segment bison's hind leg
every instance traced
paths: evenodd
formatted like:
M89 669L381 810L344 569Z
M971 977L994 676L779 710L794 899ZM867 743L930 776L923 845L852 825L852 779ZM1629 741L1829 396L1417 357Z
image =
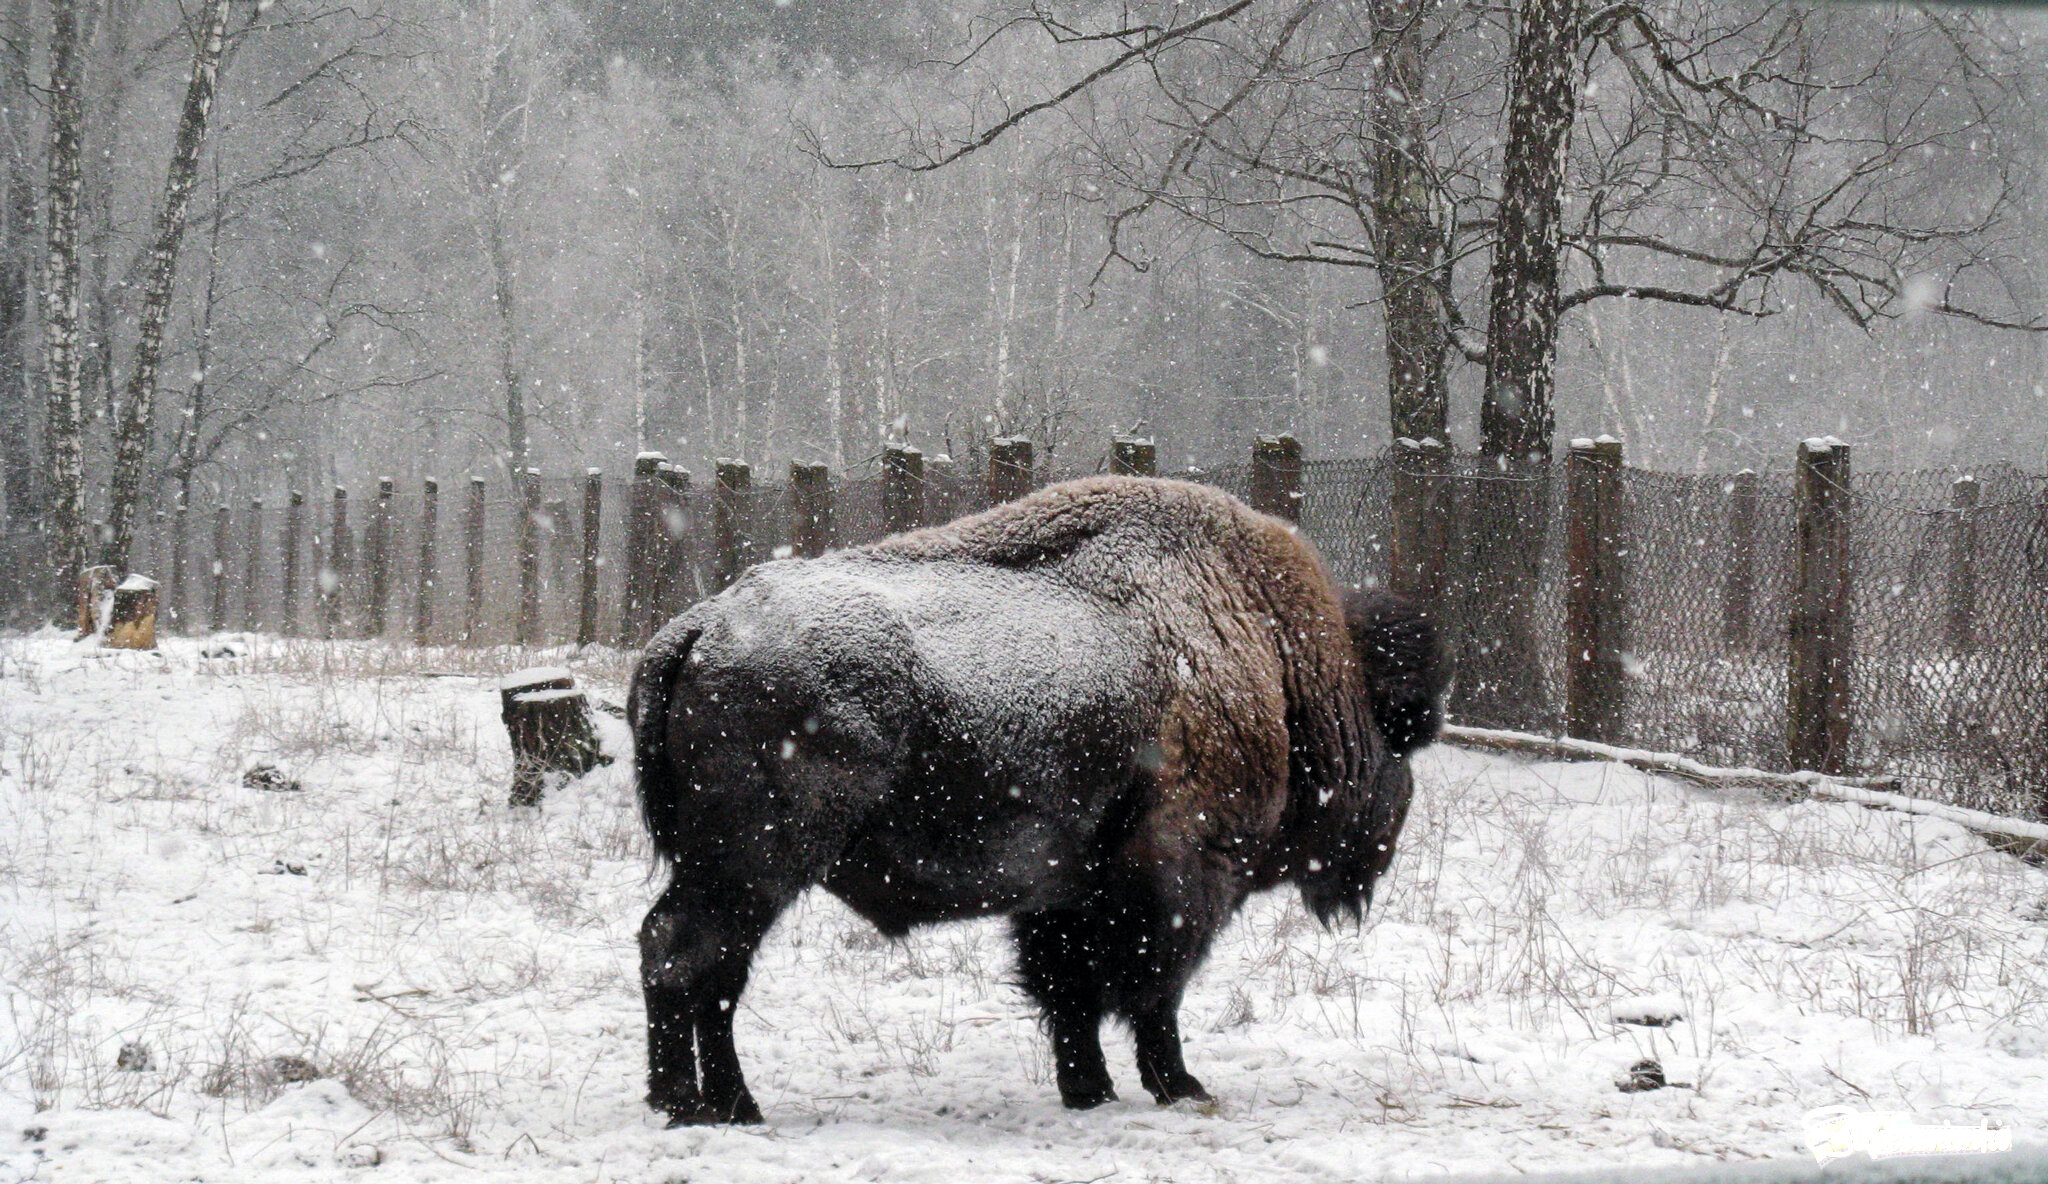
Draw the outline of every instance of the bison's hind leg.
M1100 1043L1100 1028L1105 1012L1102 985L1104 955L1098 919L1081 910L1048 910L1018 915L1013 925L1023 989L1042 1007L1053 1045L1056 1081L1065 1107L1086 1110L1117 1099Z
M745 1083L733 1042L733 1019L755 949L787 902L768 901L746 887L720 887L681 872L648 913L641 930L642 978L648 1025L649 1106L670 1115L670 1125L762 1122L762 1116Z
M1178 859L1161 856L1156 849L1134 853L1108 867L1101 889L1100 915L1103 996L1108 1009L1130 1023L1141 1082L1161 1106L1185 1100L1210 1101L1212 1096L1185 1065L1177 1016L1187 984L1241 897L1230 868L1193 851Z

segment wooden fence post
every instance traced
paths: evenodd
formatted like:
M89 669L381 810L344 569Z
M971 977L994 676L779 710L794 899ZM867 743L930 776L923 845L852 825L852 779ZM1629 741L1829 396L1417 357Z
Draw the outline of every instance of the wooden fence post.
M751 491L751 469L744 460L720 458L715 461L715 480L713 514L714 589L722 591L736 580L749 562L751 549L742 518L744 504Z
M263 623L260 595L260 585L262 570L261 558L264 550L262 536L263 502L260 498L251 500L246 536L241 620L244 630L252 632L259 630Z
M987 500L991 506L1018 499L1030 493L1035 484L1033 443L1029 439L1018 437L996 437L990 441L987 483Z
M538 643L540 599L540 548L541 484L538 470L530 468L514 473L521 503L516 542L519 593L515 641L522 646L532 646Z
M368 576L367 637L382 638L385 631L390 585L390 542L395 481L392 477L379 477L378 496L373 506L368 539Z
M345 487L336 486L333 491L329 530L327 535L325 560L317 574L319 593L321 629L320 634L323 639L333 639L342 632L346 585L352 567L348 523L348 505Z
M655 594L654 543L659 530L659 469L667 460L659 452L643 452L636 455L628 505L626 552L626 567L622 582L619 642L622 647L637 647L647 640L647 623L652 617Z
M225 502L216 508L213 530L211 572L213 578L208 617L208 629L217 633L226 629L230 519L230 508Z
M925 526L949 522L956 516L957 478L955 463L948 453L938 453L924 458L923 468L921 521Z
M300 635L300 558L304 535L305 498L303 490L288 490L285 528L282 546L282 581L279 632L287 637Z
M1261 436L1256 439L1252 456L1249 485L1250 503L1254 509L1298 524L1300 514L1302 449L1299 441L1289 433L1276 436Z
M1728 645L1746 646L1752 641L1755 574L1755 537L1759 502L1756 473L1748 468L1735 473L1728 488L1728 545L1723 590L1723 636Z
M423 481L413 637L415 645L424 647L430 643L434 620L434 603L438 582L438 481L429 475Z
M924 458L920 449L902 444L888 444L883 451L881 499L885 533L894 534L916 529L924 525Z
M1446 589L1451 548L1452 500L1448 446L1432 437L1419 441L1404 437L1395 441L1390 474L1390 530L1389 588L1425 606L1439 609Z
M689 471L666 461L657 467L655 532L653 536L652 597L646 631L649 637L703 591L694 564L693 539L697 521L691 503L692 479ZM742 567L752 562L752 542L741 539Z
M486 483L483 477L471 476L469 483L468 501L465 511L465 543L464 558L465 580L465 607L462 640L469 643L477 638L481 629L484 598L484 557L486 514Z
M593 467L587 469L582 508L580 570L577 639L579 647L592 645L597 641L598 586L601 534L603 483L602 469Z
M1951 515L1948 555L1947 592L1947 631L1949 645L1958 652L1974 648L1977 604L1978 509L1981 496L1980 484L1974 476L1958 477L1951 485L1950 503Z
M1567 734L1602 743L1620 742L1626 694L1626 555L1628 530L1622 492L1623 444L1607 435L1595 440L1573 440L1567 458Z
M1791 613L1788 700L1788 743L1790 759L1795 769L1840 775L1847 772L1851 722L1850 679L1853 648L1850 448L1829 436L1801 442L1797 456L1798 552Z
M167 615L173 632L184 633L189 630L192 615L187 599L187 568L189 541L189 512L182 493L173 513L173 545L170 578L170 600Z
M833 507L828 467L822 463L792 462L789 487L792 554L801 558L815 558L824 554L831 544Z
M1157 476L1156 445L1154 439L1120 435L1113 438L1110 456L1110 472L1114 474L1144 476Z

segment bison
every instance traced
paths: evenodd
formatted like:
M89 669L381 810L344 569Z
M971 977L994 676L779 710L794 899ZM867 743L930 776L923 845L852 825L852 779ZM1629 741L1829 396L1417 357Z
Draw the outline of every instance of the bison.
M1291 882L1321 921L1360 917L1390 860L1412 791L1404 756L1436 735L1444 670L1431 621L1383 592L1338 592L1313 548L1291 527L1209 487L1169 480L1103 476L1060 484L975 516L815 559L766 563L661 628L635 671L630 700L643 819L671 878L640 930L649 1055L649 1104L676 1124L761 1121L734 1049L733 1018L756 948L780 913L807 887L821 884L887 935L957 918L1010 915L1022 986L1044 1011L1064 1105L1089 1108L1116 1097L1098 1037L1105 1016L1131 1026L1142 1084L1161 1104L1210 1096L1184 1065L1176 1016L1185 986L1218 932L1253 891Z

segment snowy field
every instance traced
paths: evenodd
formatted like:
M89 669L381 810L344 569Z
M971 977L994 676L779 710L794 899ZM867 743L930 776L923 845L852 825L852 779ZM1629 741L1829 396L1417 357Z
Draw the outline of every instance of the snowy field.
M1533 764L1439 748L1418 757L1418 809L1366 930L1326 934L1287 896L1262 897L1232 928L1196 982L1184 1019L1190 1066L1221 1099L1212 1109L1154 1107L1138 1085L1125 1038L1110 1044L1123 1101L1080 1115L1059 1108L1045 1043L1015 988L1000 928L962 924L887 943L826 897L809 898L769 938L738 1023L741 1052L769 1122L764 1128L666 1131L640 1103L643 1047L633 931L655 889L623 762L554 794L538 816L504 807L510 764L490 677L558 654L427 651L256 639L221 659L182 639L160 654L114 654L44 639L0 641L0 1172L56 1181L933 1181L1314 1181L1802 1157L1801 1113L1834 1103L1917 1111L1924 1121L2003 1124L2026 1146L2048 1137L2048 874L1993 853L1952 825L1856 809L1704 794L1614 766ZM601 697L622 699L623 658L567 659ZM1615 1084L1642 1057L1661 1060L1671 1088L1624 1094ZM263 762L282 768L299 790L245 787L243 773ZM1646 1010L1684 1017L1662 1029L1615 1021Z

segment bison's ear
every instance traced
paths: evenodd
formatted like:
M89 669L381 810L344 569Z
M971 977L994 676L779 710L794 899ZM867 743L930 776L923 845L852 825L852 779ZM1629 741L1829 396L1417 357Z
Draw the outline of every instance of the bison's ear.
M1380 588L1346 590L1343 605L1347 626L1366 678L1375 720L1388 749L1396 755L1405 755L1434 741L1443 724L1440 701L1450 677L1449 661L1434 617L1408 600Z

